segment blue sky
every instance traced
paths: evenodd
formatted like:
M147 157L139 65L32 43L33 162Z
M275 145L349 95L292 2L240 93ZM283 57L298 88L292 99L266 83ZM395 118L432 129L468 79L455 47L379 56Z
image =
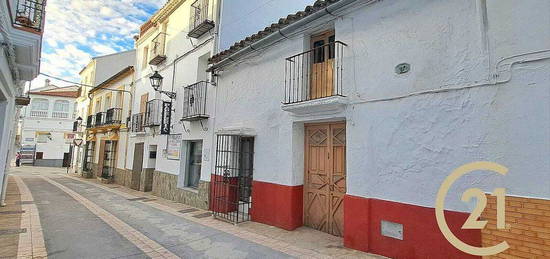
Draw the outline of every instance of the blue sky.
M164 4L166 0L48 0L46 10L46 23L44 32L41 65L41 72L73 81L80 82L78 72L94 57L131 49L134 47L133 36L138 33L140 25L144 22L159 8ZM46 77L40 76L32 82L32 88L42 87ZM53 83L59 86L70 85L53 79Z

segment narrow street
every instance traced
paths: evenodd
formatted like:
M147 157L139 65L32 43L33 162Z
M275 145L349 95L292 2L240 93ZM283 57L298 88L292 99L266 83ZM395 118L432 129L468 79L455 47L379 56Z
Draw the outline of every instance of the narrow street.
M14 206L21 205L21 229L26 229L20 234L16 254L13 246L1 246L0 251L4 255L17 255L12 257L89 258L253 258L336 257L353 257L374 258L364 253L344 248L338 244L339 238L307 228L298 231L290 232L251 222L236 226L214 219L209 212L189 207L144 194L134 195L131 190L115 185L101 185L94 181L86 180L67 174L64 169L56 168L21 167L12 169L10 179L11 191L6 201ZM3 225L9 223L0 222L0 229L17 229ZM20 200L15 200L15 192L20 192ZM2 239L10 235L0 235L0 241L7 241ZM12 209L7 214L16 214Z

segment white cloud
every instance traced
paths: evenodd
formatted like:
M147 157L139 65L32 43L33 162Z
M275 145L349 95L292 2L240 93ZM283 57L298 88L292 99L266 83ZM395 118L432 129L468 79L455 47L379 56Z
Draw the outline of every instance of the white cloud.
M65 78L76 82L80 81L78 73L89 61L94 56L104 55L133 48L133 36L138 33L140 25L144 22L143 18L151 17L151 9L156 10L164 4L165 0L54 0L48 2L46 8L46 23L43 38L47 45L43 50L41 68L41 72ZM40 77L33 82L33 88L43 85L44 78ZM139 8L144 6L152 7L147 10ZM139 16L142 20L135 18Z

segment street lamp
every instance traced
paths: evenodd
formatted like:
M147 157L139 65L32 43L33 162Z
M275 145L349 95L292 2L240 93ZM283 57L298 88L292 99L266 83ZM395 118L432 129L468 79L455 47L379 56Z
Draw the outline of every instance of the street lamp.
M155 71L153 75L149 77L151 84L151 85L155 91L162 93L166 95L171 99L175 99L176 97L176 93L174 92L172 92L160 90L158 89L161 89L163 78L158 71Z
M79 116L76 120L78 125L81 125L83 121L82 117Z

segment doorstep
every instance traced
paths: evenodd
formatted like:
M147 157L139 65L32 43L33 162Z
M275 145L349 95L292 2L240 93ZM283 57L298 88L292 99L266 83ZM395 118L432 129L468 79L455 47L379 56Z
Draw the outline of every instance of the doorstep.
M70 174L69 177L100 186L106 190L119 194L128 199L136 199L135 202L142 202L158 209L184 218L203 225L232 234L240 238L248 240L278 250L291 250L306 257L310 256L332 258L387 258L381 256L350 249L343 246L343 238L335 236L306 227L301 227L294 230L290 231L256 222L249 221L235 225L214 219L210 214L210 211L203 210L146 193L134 190L121 185L101 183L98 179L85 179L75 174ZM112 188L115 185L119 188Z

